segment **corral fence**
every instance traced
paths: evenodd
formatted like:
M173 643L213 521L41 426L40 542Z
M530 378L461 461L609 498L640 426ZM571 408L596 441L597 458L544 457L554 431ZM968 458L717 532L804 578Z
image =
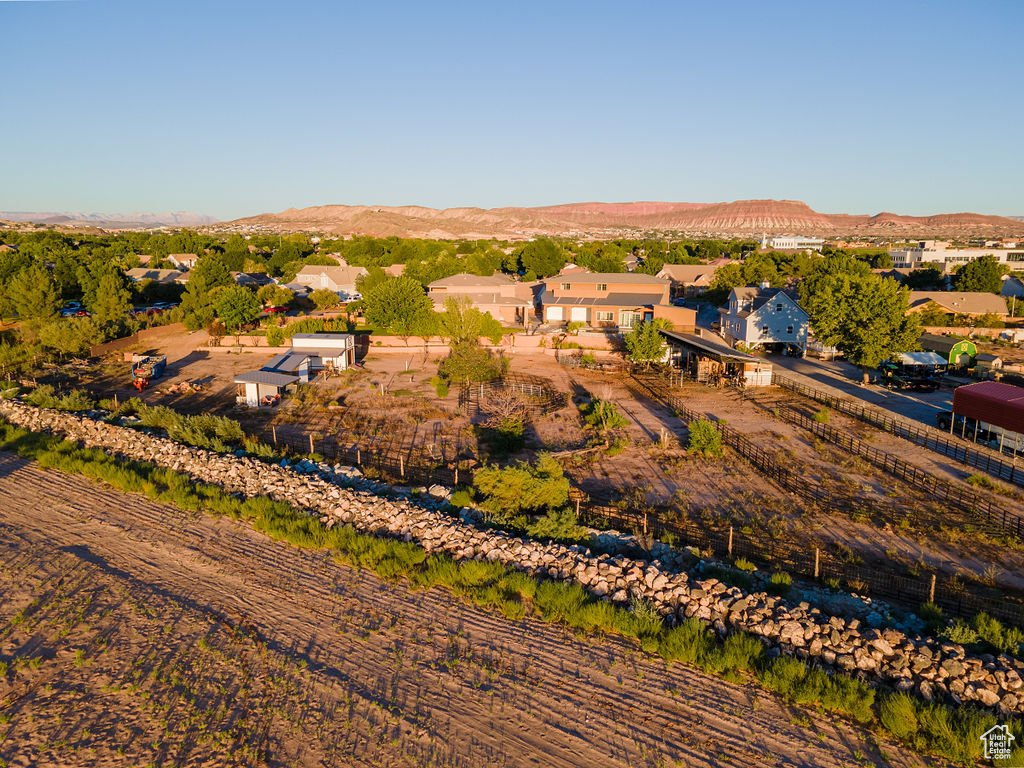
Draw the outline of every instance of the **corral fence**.
M850 453L863 458L888 473L905 481L933 495L936 499L982 519L994 528L1019 538L1024 537L1024 519L997 503L966 487L958 485L935 476L929 472L890 453L881 450L826 424L814 421L791 406L785 406L779 410L779 414L789 421Z
M471 383L461 386L458 399L459 407L471 416L482 411L488 411L488 403L497 396L512 393L520 397L529 411L538 414L547 414L564 407L568 402L568 394L557 389L547 380L543 378L519 375L507 375L493 381Z
M1024 626L1024 604L997 597L978 594L975 586L964 583L958 578L929 573L906 573L906 566L889 561L867 562L852 562L826 549L809 545L803 552L790 541L780 541L757 531L729 526L717 529L688 520L680 520L667 509L656 507L646 513L629 512L613 505L592 503L583 493L575 493L581 523L599 528L613 527L640 535L645 531L656 539L680 547L695 547L705 554L728 561L745 558L762 570L783 571L791 575L889 602L914 611L919 610L922 603L930 601L939 605L947 616L970 618L983 611L1009 624Z
M1016 460L1007 461L998 451L983 448L926 425L909 422L896 418L884 412L847 398L837 396L775 373L772 378L773 384L813 400L839 412L849 415L890 433L953 459L970 467L976 468L996 478L1019 485L1024 486L1024 469L1017 466Z
M683 525L665 521L660 513L642 519L611 506L585 505L581 502L577 507L582 519L589 524L606 520L622 525L631 525L634 532L648 524L656 537L663 539L666 532L679 544L709 550L716 556L745 557L759 565L769 565L793 574L825 581L836 580L856 592L886 599L915 609L930 599L951 615L970 617L981 611L1024 627L1024 605L1000 597L990 598L977 594L977 587L965 584L961 579L930 574L917 577L899 575L907 566L895 561L883 561L871 564L850 563L820 548L801 556L791 543L778 542L767 538L741 535L734 530L718 531L693 523ZM729 425L717 422L723 442L767 477L783 488L814 502L824 501L802 475L782 465L762 448ZM708 417L690 409L660 376L653 374L632 376L656 398L672 408L685 423ZM1019 517L1007 515L1007 527L1020 525ZM1000 520L1005 510L999 509Z

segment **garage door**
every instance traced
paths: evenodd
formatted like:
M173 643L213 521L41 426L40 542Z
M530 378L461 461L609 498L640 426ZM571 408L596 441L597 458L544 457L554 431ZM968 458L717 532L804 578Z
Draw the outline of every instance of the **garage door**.
M563 311L563 307L559 306L552 306L547 308L547 321L562 321L564 318Z
M574 307L570 309L570 321L578 321L587 322L587 307Z

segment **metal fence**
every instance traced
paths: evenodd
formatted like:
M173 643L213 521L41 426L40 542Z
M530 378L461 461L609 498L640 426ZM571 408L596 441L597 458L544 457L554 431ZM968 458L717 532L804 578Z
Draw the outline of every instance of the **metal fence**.
M802 551L791 542L772 539L759 532L728 527L715 529L687 520L672 520L668 510L657 509L647 514L630 513L614 506L586 503L582 497L579 506L581 523L598 527L613 526L621 530L639 532L645 529L658 540L670 542L677 546L691 546L720 559L731 560L745 558L763 570L784 571L788 574L886 601L916 611L927 601L935 602L949 616L970 618L983 611L1009 624L1024 626L1024 605L1001 596L991 597L977 593L978 588L964 583L957 578L928 573L909 574L904 566L889 561L851 562L827 550L810 545Z
M864 458L887 473L906 481L931 494L939 501L954 506L967 513L981 518L984 522L1004 533L1020 538L1024 535L1024 518L967 487L942 479L915 465L879 449L826 424L814 421L790 406L785 406L778 411L784 418L848 452Z
M1024 487L1024 469L1017 466L1016 456L1008 462L998 451L983 448L926 425L905 421L872 407L816 389L779 374L773 374L773 381L775 385L809 398L840 412L852 416L892 434L951 458L970 467L979 469L995 477Z

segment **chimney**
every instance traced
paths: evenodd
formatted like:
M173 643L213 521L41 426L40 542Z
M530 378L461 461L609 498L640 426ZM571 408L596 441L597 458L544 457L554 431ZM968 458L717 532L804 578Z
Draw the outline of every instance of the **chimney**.
M760 284L760 288L765 289L771 288L770 287L770 281L766 280L762 280Z

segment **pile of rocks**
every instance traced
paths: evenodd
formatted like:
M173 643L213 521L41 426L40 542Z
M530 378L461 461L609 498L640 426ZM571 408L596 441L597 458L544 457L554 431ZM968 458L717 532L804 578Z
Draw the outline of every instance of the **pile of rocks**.
M645 599L672 622L693 616L711 623L720 634L736 628L761 636L771 648L888 683L901 690L914 691L925 698L946 697L958 702L973 701L1004 711L1024 712L1024 664L1012 657L968 654L962 646L888 629L862 626L859 620L831 616L805 602L793 604L764 592L749 593L713 578L693 578L678 569L675 559L666 555L648 561L621 555L598 554L583 546L543 543L473 526L468 515L453 517L439 492L416 497L362 477L355 469L305 462L298 465L270 464L245 456L216 454L86 416L35 408L14 400L0 400L0 414L12 423L31 431L49 431L130 459L151 462L248 496L266 495L315 514L327 524L348 523L365 532L389 535L417 543L429 552L443 552L455 558L497 561L538 576L576 581L594 595L622 604L634 599Z

